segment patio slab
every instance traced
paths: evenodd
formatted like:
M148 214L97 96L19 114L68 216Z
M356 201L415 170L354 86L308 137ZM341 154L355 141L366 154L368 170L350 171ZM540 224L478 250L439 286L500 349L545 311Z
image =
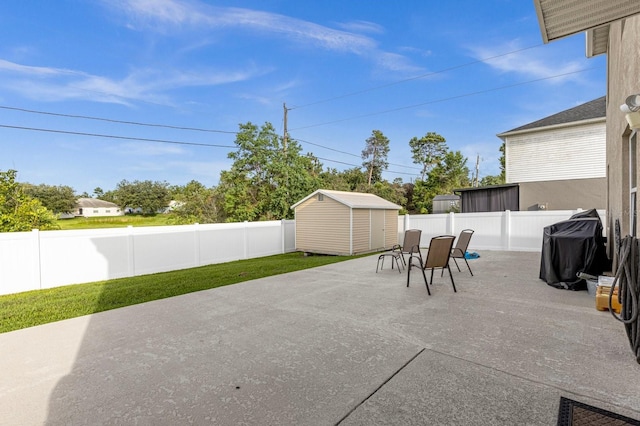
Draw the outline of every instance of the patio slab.
M406 287L406 274L387 268L375 274L377 255L341 263L233 285L12 332L0 334L0 361L4 367L0 382L0 420L7 425L112 424L168 425L173 424L310 424L314 425L415 424L555 424L560 395L640 419L640 367L633 357L622 325L607 312L596 311L594 299L585 292L558 291L538 279L540 253L484 251L471 265L475 274L453 271L458 292L454 294L447 276L436 278L429 298L420 274L412 272L410 288Z

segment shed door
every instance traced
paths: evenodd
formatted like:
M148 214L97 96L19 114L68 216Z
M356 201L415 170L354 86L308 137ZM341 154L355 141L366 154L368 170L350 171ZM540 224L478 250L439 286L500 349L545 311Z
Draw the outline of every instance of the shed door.
M370 246L371 250L384 249L385 243L385 210L370 210L371 217L370 242L371 240Z

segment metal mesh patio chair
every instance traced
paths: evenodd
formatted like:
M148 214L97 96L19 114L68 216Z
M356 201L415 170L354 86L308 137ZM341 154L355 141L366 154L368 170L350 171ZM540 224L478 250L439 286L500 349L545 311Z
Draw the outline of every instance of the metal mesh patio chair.
M427 252L426 259L423 260L422 255L418 246L417 250L412 250L408 263L407 287L409 287L410 279L410 273L412 266L420 266L428 293L430 296L429 284L425 273L425 269L431 269L431 283L433 283L433 276L435 268L447 269L449 273L454 292L457 292L451 271L449 265L449 260L451 256L452 249L455 236L444 235L432 238ZM418 265L413 262L417 261Z
M461 231L460 235L458 238L456 245L451 252L451 257L454 261L459 272L461 271L457 262L455 258L459 258L464 259L470 273L472 277L473 275L470 266L467 260L465 255L467 251L469 243L474 231L470 229L466 229Z
M412 247L420 244L421 234L422 231L418 229L410 229L405 231L404 237L402 246L397 244L393 246L392 251L396 252L400 252L402 262L406 267L406 260L403 254L408 254L410 255Z

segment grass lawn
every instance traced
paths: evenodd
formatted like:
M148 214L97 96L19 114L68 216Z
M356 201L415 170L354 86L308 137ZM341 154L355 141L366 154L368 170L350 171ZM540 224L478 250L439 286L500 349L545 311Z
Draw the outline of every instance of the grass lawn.
M78 217L71 219L59 219L57 222L61 230L92 229L103 228L126 227L130 225L135 226L157 226L172 225L171 220L173 215L167 214L152 215L154 216L134 215L130 215L107 217L89 217L91 218Z
M141 303L260 278L324 265L352 259L358 256L305 256L301 252L285 254L225 263L183 270L60 287L0 296L0 333Z

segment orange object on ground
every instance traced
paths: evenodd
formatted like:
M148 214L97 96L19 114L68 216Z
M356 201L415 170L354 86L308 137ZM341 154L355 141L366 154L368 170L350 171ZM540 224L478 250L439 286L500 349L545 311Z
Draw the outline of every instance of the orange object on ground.
M596 292L595 301L596 305L596 309L600 311L604 311L609 309L609 295L611 291L611 287L607 286L598 286ZM619 314L621 311L621 305L618 300L618 286L614 290L613 296L611 301L611 305L614 311Z

